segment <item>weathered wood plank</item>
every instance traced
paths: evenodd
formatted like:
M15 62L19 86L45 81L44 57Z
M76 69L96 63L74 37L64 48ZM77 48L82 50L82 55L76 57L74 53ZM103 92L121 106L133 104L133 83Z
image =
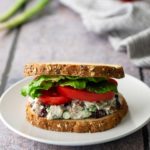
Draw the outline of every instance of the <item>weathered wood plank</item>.
M143 69L143 75L144 81L150 88L150 68L146 68L148 69ZM149 141L149 150L150 148L150 123L147 125L148 129L148 137L147 137Z
M13 61L8 80L7 87L22 78L23 66L27 63L31 62L44 61L69 61L92 62L115 63L122 64L124 67L127 73L131 74L137 77L139 77L138 69L133 66L130 62L126 55L122 53L118 53L113 51L106 38L97 36L92 33L88 33L82 24L78 16L66 8L58 4L56 8L52 14L48 14L42 18L29 23L24 26L21 31L17 45L16 53ZM54 146L31 141L21 137L10 131L4 128L3 132L3 144L0 148L6 148L9 144L9 148L20 149L44 149L42 150L50 149L54 150L59 149L63 150L66 149L77 150L85 149L89 149L96 150L94 149L110 150L114 149L118 150L121 149L125 150L129 149L136 150L143 150L143 146L142 131L140 130L134 134L120 140L104 144L85 147L66 147ZM4 138L9 140L4 140Z
M150 88L150 68L146 68L148 69L143 69L144 81Z
M12 49L13 43L16 35L16 31L11 31L13 32L0 32L0 67L1 65L0 69L0 91L1 94L3 87L1 87L5 85L5 83L3 83L4 79L5 78L6 78L6 74L4 74L8 71L6 71L6 67L10 53L10 52ZM3 146L1 145L5 144L5 149L9 148L9 145L6 144L6 142L9 138L9 131L11 134L11 131L10 131L3 125L1 121L0 122L0 149L3 149ZM0 3L0 14L4 13L14 2L14 0L10 1L12 0L1 0ZM7 138L6 140L5 136L6 138L5 133L7 133ZM2 80L3 78L3 81L1 81Z
M4 32L0 32L0 61L1 65L0 74L0 85L1 87L1 83L2 75L6 66L8 56L10 52L13 42L15 35L16 32L14 31L12 32L8 32L10 33ZM1 1L0 2L0 15L6 11L13 3L14 1L7 0L3 0Z

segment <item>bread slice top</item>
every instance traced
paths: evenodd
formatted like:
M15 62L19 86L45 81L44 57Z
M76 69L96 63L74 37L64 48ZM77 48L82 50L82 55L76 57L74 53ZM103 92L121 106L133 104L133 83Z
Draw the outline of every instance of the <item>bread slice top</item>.
M64 63L34 63L30 64L26 64L24 70L24 75L27 76L32 76L49 75L54 75L52 76L58 75L71 76L88 77L98 77L115 78L123 78L124 76L124 71L122 66L121 65L99 64L82 64Z

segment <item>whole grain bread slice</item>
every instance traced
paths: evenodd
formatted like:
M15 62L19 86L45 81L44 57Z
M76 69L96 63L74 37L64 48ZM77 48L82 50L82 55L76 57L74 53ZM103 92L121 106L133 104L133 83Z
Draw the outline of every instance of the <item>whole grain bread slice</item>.
M89 77L98 77L115 78L120 78L124 77L124 71L122 66L118 65L100 64L82 64L64 63L34 63L30 64L26 64L24 70L24 75L27 76L32 76L49 75L61 75L72 76Z
M89 132L99 132L104 131L110 129L114 127L121 122L121 121L127 113L128 111L128 107L125 99L120 94L121 104L121 108L112 114L98 119L91 119L73 120L48 120L44 117L40 117L35 113L32 110L29 104L26 107L26 117L29 122L33 125L37 127L42 128L48 130L64 132L76 132L80 133Z

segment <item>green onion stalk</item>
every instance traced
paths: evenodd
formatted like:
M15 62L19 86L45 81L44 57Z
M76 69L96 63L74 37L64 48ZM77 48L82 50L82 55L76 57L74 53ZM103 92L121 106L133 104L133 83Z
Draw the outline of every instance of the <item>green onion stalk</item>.
M3 30L8 29L12 29L26 22L27 21L39 12L45 8L50 1L51 0L38 0L38 1L35 6L32 7L26 10L26 11L12 19L7 21L8 22L1 23L0 26L0 31Z
M17 0L15 3L7 12L0 16L0 22L2 22L6 21L16 13L28 0Z

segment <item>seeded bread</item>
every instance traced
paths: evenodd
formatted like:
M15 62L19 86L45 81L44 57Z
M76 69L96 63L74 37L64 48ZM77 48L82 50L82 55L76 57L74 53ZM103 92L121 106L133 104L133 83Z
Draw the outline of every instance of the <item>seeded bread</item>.
M49 63L42 64L38 63L34 63L36 64L26 64L25 67L24 72L25 76L32 76L49 75L65 75L72 76L89 77L98 77L115 78L120 78L124 77L124 74L123 67L119 65L98 64L65 64L57 63L59 64Z
M76 132L80 133L91 132L99 132L107 130L112 128L119 124L128 111L128 107L126 102L124 98L121 95L121 99L122 105L121 103L121 108L119 109L114 113L110 115L103 117L99 119L91 119L73 120L48 120L44 117L40 117L32 111L32 110L29 104L27 104L26 109L26 117L29 122L33 125L38 127L41 128L54 131L69 132Z

